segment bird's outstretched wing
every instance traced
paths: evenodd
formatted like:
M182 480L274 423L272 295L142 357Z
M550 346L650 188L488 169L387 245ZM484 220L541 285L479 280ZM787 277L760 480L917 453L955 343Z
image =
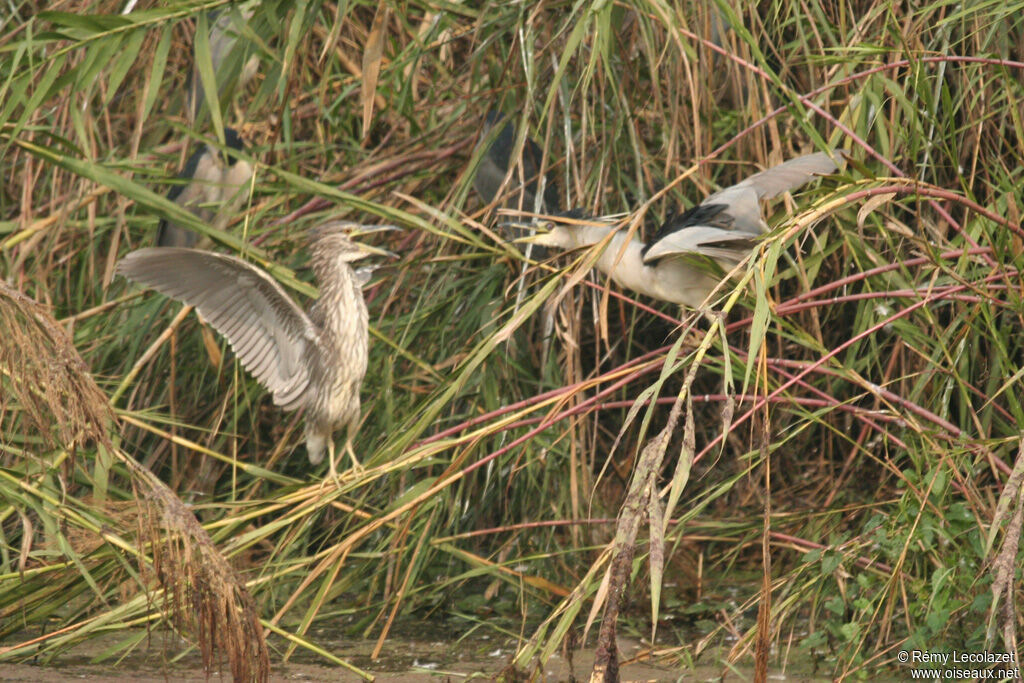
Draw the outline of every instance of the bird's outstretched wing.
M740 248L743 241L749 242L766 229L759 202L797 188L809 181L816 175L825 175L837 170L837 164L829 154L819 152L795 158L753 175L736 184L711 195L699 205L667 220L644 252L644 263L650 263L660 258L678 253L695 252L717 257L722 257L699 245L707 242L734 242L733 246ZM704 231L712 227L723 234L717 238ZM733 260L739 260L734 253L724 257ZM700 231L695 235L688 235L694 231Z
M758 199L769 199L796 188L811 180L813 176L830 174L837 170L837 164L829 154L822 152L817 152L792 159L750 176L734 186L725 189L708 197L703 203L717 203L722 196L736 188L751 188L755 190ZM838 152L832 152L836 158L841 159Z
M317 331L308 317L273 279L263 271L235 257L195 249L155 247L142 249L129 253L116 265L116 272L138 283L195 307L210 324L226 338L246 369L273 394L274 403L286 409L296 409L304 404L311 379L311 355L316 353Z

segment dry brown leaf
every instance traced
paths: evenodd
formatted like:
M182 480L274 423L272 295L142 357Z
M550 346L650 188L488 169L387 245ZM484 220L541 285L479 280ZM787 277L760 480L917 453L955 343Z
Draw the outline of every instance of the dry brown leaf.
M896 193L887 193L874 196L867 200L859 210L857 216L857 221L858 229L862 230L867 217L880 207L889 202L896 196Z
M362 125L364 143L368 138L374 105L374 101L383 57L384 38L384 28L390 15L390 6L383 3L378 6L367 41L363 55L362 72L363 81L361 91L361 97L363 108L363 116Z

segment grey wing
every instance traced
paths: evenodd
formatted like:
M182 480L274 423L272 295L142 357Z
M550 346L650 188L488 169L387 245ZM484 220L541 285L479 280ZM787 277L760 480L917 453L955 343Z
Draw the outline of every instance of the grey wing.
M838 151L833 151L832 155L822 152L801 156L787 161L748 177L733 187L749 187L755 190L759 199L769 199L787 191L795 189L809 181L816 175L825 175L835 172L838 167L833 157L843 160ZM718 194L729 192L730 187ZM717 195L712 195L707 201L712 199Z
M733 230L704 226L706 227L691 227L667 235L651 245L644 254L644 262L649 264L666 257L687 254L699 254L727 261L739 262L754 246L757 235Z
M116 273L197 308L206 320L227 339L245 368L273 394L274 403L286 409L298 408L304 404L311 379L311 356L318 354L317 331L308 317L272 278L261 270L235 257L200 250L156 247L137 250L124 257L116 266Z
M760 200L773 198L784 192L793 190L808 182L816 175L825 175L835 172L838 166L831 156L823 152L819 152L792 159L748 177L739 183L724 189L708 197L700 205L725 205L736 230L753 233L760 232L766 229L761 215ZM841 160L839 152L833 152L834 157Z

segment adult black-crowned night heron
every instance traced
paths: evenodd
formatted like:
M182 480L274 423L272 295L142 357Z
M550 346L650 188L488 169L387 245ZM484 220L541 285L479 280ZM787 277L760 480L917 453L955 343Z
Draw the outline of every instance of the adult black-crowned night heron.
M485 202L490 203L497 197L510 170L512 174L509 181L504 187L507 198L503 206L518 209L521 189L523 211L535 211L535 203L539 174L543 153L539 146L528 136L524 141L521 159L524 184L520 183L518 165L521 157L514 157L516 133L513 123L500 112L492 110L487 113L477 148L490 144L481 160L473 180L474 189ZM551 177L546 175L541 212L558 211L559 197ZM500 129L494 134L493 129L500 124Z
M205 222L213 224L216 228L223 228L229 216L235 214L246 197L244 189L254 174L252 166L228 150L226 163L220 151L209 145L205 145L190 157L178 178L184 182L174 186L167 195L168 199L187 209ZM157 233L156 245L166 247L193 247L199 238L196 233L175 223L161 219ZM225 143L229 150L244 151L244 145L235 129L224 127Z
M750 252L759 236L768 229L761 212L760 202L797 188L817 176L837 171L837 162L828 154L820 152L795 158L751 176L710 196L697 206L666 221L649 245L634 238L624 246L625 231L616 231L594 265L622 287L659 299L699 309L721 280L685 258L695 254L710 257L729 270ZM516 240L574 250L602 242L613 230L613 226L585 221L573 223L552 223L550 231ZM835 158L842 162L836 151Z
M235 257L196 249L164 247L146 248L129 253L116 266L117 273L196 308L207 321L226 338L244 367L273 395L274 403L285 410L306 409L305 437L309 460L314 466L322 461L325 451L329 453L331 475L336 478L333 431L347 426L346 448L356 468L360 468L351 444L360 414L359 390L368 364L368 317L359 279L350 264L371 254L394 256L390 252L353 241L349 237L393 228L386 226L364 226L336 221L317 229L312 244L312 265L321 293L307 315L265 271Z

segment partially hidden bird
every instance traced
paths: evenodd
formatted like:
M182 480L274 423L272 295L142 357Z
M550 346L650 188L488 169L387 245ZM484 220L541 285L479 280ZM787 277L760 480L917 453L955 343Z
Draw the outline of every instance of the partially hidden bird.
M350 264L372 254L394 257L391 252L354 241L353 237L383 230L394 230L394 226L367 226L346 222L330 222L316 230L311 245L311 264L321 293L307 315L271 276L261 269L234 256L181 247L151 247L133 251L119 261L114 272L194 307L229 343L245 369L272 393L274 403L287 411L305 408L305 439L310 464L319 464L328 452L331 477L337 479L333 433L341 427L347 427L345 448L357 470L361 468L351 444L360 416L360 386L368 366L368 314L362 291L364 281Z
M698 205L665 221L651 242L647 245L635 237L625 244L627 232L615 230L614 225L583 219L548 223L549 230L515 240L569 250L591 246L603 241L613 232L595 265L620 286L654 298L698 309L722 280L700 264L692 262L693 255L709 256L728 270L735 266L751 251L760 235L769 230L762 215L760 202L798 188L816 176L834 173L843 161L838 153L819 152L795 158L750 176L738 183L711 195Z
M207 13L209 28L205 47L209 56L213 83L204 84L200 72L200 34L196 33L193 39L193 66L185 91L185 106L188 119L193 126L198 125L207 93L205 88L213 86L217 101L215 106L222 107L234 93L246 86L259 70L260 62L254 43L244 35L255 12L254 2L241 2L222 10L212 10Z
M473 187L484 202L491 203L496 199L504 187L506 199L503 205L509 208L518 208L521 195L523 211L535 211L537 189L543 153L539 146L529 137L525 138L521 156L514 155L516 135L514 124L503 113L491 109L486 115L477 148L487 146L473 179ZM559 196L552 177L546 173L541 212L550 212L558 210ZM520 160L522 164L522 177L526 184L520 183L519 168ZM510 175L510 181L505 185L505 178Z
M191 156L178 176L181 181L168 192L167 198L216 228L223 228L229 216L234 215L246 197L244 189L253 176L253 166L232 152L244 150L244 143L235 129L224 127L227 155L210 145L205 145ZM193 247L199 238L194 231L162 218L158 227L156 245L164 247Z

